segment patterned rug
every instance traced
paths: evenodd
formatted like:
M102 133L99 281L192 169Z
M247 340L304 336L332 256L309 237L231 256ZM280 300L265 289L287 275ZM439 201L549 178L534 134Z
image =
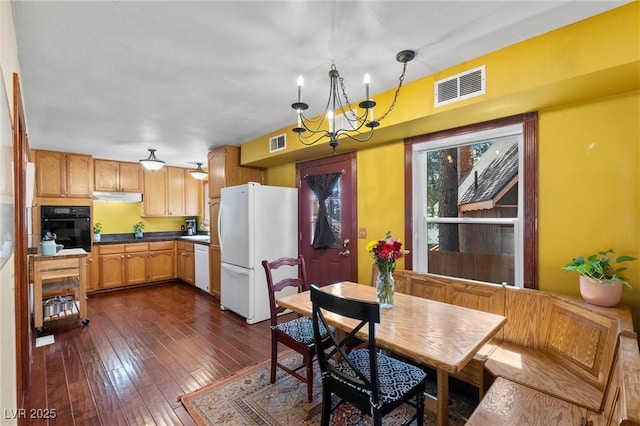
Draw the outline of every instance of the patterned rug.
M304 407L306 400L306 385L279 369L277 373L275 385L269 384L270 360L243 370L225 379L180 397L181 401L198 426L220 425L267 425L271 426L300 425L320 425L320 413L306 419L304 417ZM463 425L477 405L477 400L464 395L455 393L450 388L450 425ZM345 403L334 412L331 425L369 425L373 423L371 417L362 415L360 411ZM413 416L416 410L406 404L384 417L383 425L399 425ZM301 364L301 357L297 354L281 355L282 362L293 367ZM314 386L314 399L320 399L322 385L317 371ZM430 374L429 378L435 381L427 381L427 393L436 394L435 374ZM425 409L425 425L432 425L436 423L436 415Z

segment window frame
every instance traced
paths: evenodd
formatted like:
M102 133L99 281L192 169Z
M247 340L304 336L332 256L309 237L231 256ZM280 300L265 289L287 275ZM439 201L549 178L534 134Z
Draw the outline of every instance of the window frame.
M413 271L413 252L412 248L414 235L413 177L413 163L414 145L437 141L447 138L453 138L520 124L522 128L523 143L521 156L522 162L520 179L523 193L522 220L520 224L522 235L522 262L521 283L524 288L538 289L538 279L537 200L538 189L537 178L537 126L538 116L536 111L512 116L417 136L405 140L405 240L410 252L405 258L405 268Z

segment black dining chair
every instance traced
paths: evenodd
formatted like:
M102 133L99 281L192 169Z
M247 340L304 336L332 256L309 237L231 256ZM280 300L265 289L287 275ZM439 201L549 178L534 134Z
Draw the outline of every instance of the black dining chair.
M385 355L377 350L375 339L375 324L380 323L380 308L378 303L339 297L323 291L313 284L311 290L314 335L315 339L323 339L320 330L329 326L326 315L328 312L360 321L353 330L337 337L334 329L329 330L330 345L318 351L317 356L322 375L323 393L321 425L329 425L331 414L341 403L348 402L365 414L372 416L376 426L381 425L384 416L403 404L408 403L415 407L417 424L422 426L424 419L424 396L426 381L426 373L417 367ZM357 333L368 326L368 339L365 346L348 352L347 350ZM340 400L332 407L332 395L336 395Z
M300 317L287 321L281 321L281 315L286 309L276 304L276 294L286 288L296 288L298 293L309 290L304 259L301 255L296 258L280 258L272 262L265 260L261 261L266 274L270 306L271 336L271 360L270 383L275 383L276 369L280 368L299 380L306 383L307 389L307 401L312 402L313 373L313 362L315 354L315 344L311 319L307 317ZM303 361L301 365L291 368L278 361L278 343L286 345L302 355ZM273 276L278 274L277 270L282 271L292 267L297 269L297 278L286 278L276 281ZM298 371L306 366L306 373L303 377ZM324 342L329 340L324 330ZM322 334L319 339L323 341Z

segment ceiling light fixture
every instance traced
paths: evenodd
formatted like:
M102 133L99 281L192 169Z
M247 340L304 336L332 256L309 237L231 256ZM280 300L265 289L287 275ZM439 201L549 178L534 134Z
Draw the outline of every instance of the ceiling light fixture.
M155 171L161 169L165 164L165 162L156 158L155 153L156 149L147 149L150 153L149 157L145 159L139 160L140 163L145 169Z
M396 59L404 65L395 94L388 110L378 118L374 118L374 109L376 102L369 97L370 78L368 73L364 75L365 99L357 105L364 110L361 114L354 111L349 101L345 90L344 81L333 63L329 72L330 82L330 88L329 97L323 114L316 118L308 118L303 115L303 111L307 110L309 105L301 101L301 95L303 83L303 79L300 75L297 80L298 94L298 101L292 104L292 108L297 112L297 126L291 130L298 134L299 141L305 145L312 145L326 137L334 153L339 144L338 139L342 134L358 142L365 142L371 139L375 128L379 126L381 121L392 111L395 105L404 79L407 63L415 58L416 52L412 50L403 50L396 55ZM341 125L345 128L336 128L336 114L342 114L343 119ZM308 130L310 134L305 135Z
M197 169L195 170L191 170L190 173L192 177L198 180L203 180L207 178L209 174L202 169L202 164L204 163L196 163L197 165Z

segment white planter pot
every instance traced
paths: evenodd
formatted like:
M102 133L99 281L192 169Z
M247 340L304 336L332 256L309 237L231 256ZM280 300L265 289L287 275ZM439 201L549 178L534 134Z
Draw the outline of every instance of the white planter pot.
M94 234L94 242L100 242L101 240L101 234L95 233Z
M605 282L593 280L584 276L580 276L580 291L583 298L588 303L599 306L610 307L617 305L620 301L622 296L622 283L617 281L613 282Z

